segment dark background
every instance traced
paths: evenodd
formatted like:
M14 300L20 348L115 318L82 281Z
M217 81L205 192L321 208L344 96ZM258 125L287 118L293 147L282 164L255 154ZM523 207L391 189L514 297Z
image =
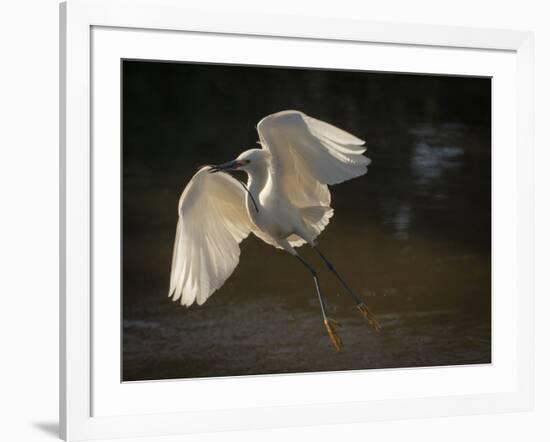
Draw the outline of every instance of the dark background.
M491 80L487 78L456 77L136 61L125 60L122 65L123 245L123 381L136 380L354 369L490 363L491 359ZM257 146L256 123L265 115L287 109L295 109L333 124L367 140L367 156L373 160L367 175L331 188L335 216L318 240L321 248L357 292L363 296L384 326L379 335L369 329L330 273L306 246L298 251L318 268L330 316L342 323L343 352L336 354L325 332L311 278L305 269L286 253L265 244L252 235L242 243L241 262L232 277L202 306L183 307L167 298L170 267L179 196L199 165L230 161L242 151Z

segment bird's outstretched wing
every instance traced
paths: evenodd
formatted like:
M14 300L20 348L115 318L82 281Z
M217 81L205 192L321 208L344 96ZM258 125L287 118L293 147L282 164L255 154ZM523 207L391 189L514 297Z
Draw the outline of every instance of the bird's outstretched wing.
M245 205L245 191L236 179L225 173L209 173L209 167L204 167L194 175L184 190L180 198L178 209L179 213L172 262L169 296L187 306L196 301L200 306L216 290L221 287L237 266L240 254L239 243L250 234L252 226Z
M270 152L272 157L271 172L273 180L297 207L330 206L330 194L327 185L335 184L366 174L370 159L362 155L366 149L364 141L330 124L310 117L299 111L284 111L264 117L257 125L261 146Z

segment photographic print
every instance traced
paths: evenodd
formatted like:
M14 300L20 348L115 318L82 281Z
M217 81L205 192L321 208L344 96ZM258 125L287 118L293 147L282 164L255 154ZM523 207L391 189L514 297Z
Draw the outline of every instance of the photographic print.
M491 78L138 60L122 60L122 381L130 381L435 366L491 363Z

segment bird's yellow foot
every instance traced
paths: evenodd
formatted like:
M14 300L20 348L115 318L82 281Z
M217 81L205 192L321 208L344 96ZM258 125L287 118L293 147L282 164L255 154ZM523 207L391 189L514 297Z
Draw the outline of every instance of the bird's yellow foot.
M335 347L337 351L341 351L343 344L341 339L336 332L336 328L342 327L338 322L329 318L324 319L324 323L331 341Z
M377 333L381 331L381 326L377 319L367 307L365 303L361 302L361 303L357 304L357 308L363 316L369 323L374 329Z

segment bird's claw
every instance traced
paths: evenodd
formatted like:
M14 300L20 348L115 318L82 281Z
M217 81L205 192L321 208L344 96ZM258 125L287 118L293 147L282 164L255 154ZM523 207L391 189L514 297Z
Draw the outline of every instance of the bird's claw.
M342 350L343 343L341 339L336 332L336 328L340 328L342 326L338 322L329 318L325 318L324 323L328 334L332 343L338 352Z
M364 302L361 302L357 304L357 308L359 311L368 322L373 328L376 332L380 332L381 330L381 326L380 324L376 318L368 308Z

